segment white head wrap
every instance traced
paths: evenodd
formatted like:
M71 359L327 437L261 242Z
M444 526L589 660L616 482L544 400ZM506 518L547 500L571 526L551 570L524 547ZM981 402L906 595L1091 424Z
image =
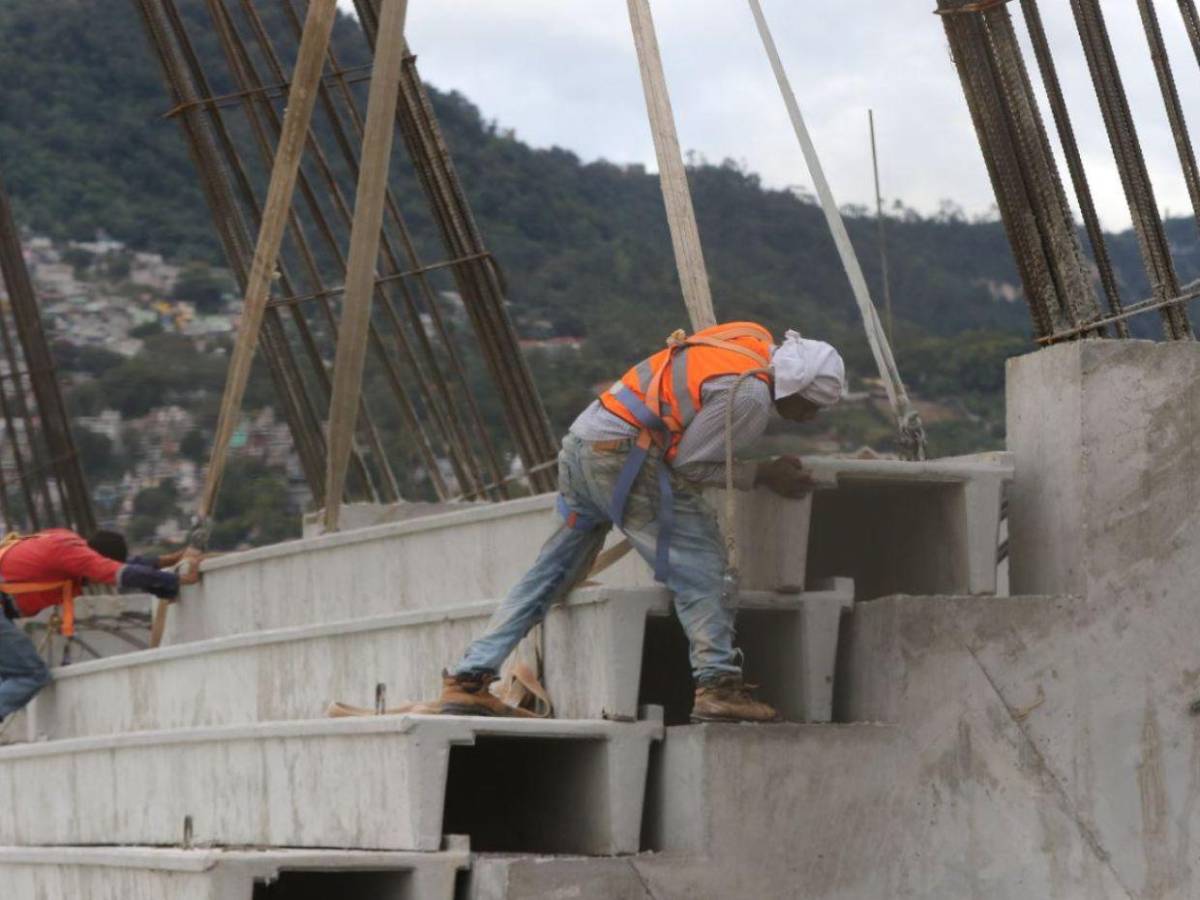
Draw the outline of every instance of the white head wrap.
M775 398L780 399L796 394L821 407L833 407L841 398L846 388L844 362L836 349L825 342L805 339L796 331L788 330L781 346L775 349L772 359L775 383Z

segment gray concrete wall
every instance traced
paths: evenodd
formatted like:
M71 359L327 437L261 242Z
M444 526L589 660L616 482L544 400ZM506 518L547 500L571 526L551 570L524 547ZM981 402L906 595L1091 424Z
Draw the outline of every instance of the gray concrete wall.
M1200 720L1188 713L1189 704L1200 695L1200 621L1197 616L1196 586L1200 581L1200 347L1195 344L1085 341L1012 360L1009 365L1009 438L1018 469L1012 502L1012 579L1014 591L1058 591L1076 594L1083 603L1068 633L1031 634L1024 651L1000 670L1007 683L1041 687L1048 699L1029 720L1049 763L1069 787L1084 816L1095 822L1100 841L1137 897L1191 897L1200 892L1200 873L1193 872L1200 848L1196 809L1200 799Z
M681 726L669 729L650 784L650 847L666 852L639 860L639 869L654 896L706 898L739 897L797 897L842 900L870 898L987 898L991 900L1102 900L1128 897L1105 863L1092 853L1065 805L1057 802L1037 764L1017 751L1013 725L996 716L997 702L984 696L990 689L979 678L954 686L967 703L945 703L945 714L930 717L927 727L849 726Z

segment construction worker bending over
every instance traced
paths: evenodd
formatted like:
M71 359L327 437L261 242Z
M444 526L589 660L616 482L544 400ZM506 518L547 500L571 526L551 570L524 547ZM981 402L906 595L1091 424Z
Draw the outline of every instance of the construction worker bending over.
M689 338L677 331L665 349L636 365L576 419L559 452L559 509L564 522L545 544L532 568L509 593L481 638L473 642L457 665L444 672L440 709L446 714L509 715L517 713L487 690L507 656L554 602L586 575L614 523L674 594L674 609L688 637L695 686L692 721L770 721L778 718L773 708L752 698L743 682L740 652L734 647L734 598L728 597L726 550L714 512L701 497L702 485L725 483L726 407L732 394L732 438L734 450L746 448L765 432L773 410L786 419L805 422L841 399L845 387L844 363L834 347L789 331L780 346L761 325L738 322L706 329ZM798 458L782 457L763 463L734 463L734 485L741 490L763 485L788 498L804 495L812 485Z
M30 638L14 624L16 619L34 616L49 606L62 606L62 633L69 637L74 632L74 602L87 583L115 585L121 588L147 592L161 598L176 598L181 585L198 581L198 567L192 566L188 575L182 576L161 569L181 563L187 550L157 558L129 557L125 537L112 531L97 531L88 541L68 529L54 529L23 537L13 535L0 542L0 604L4 610L0 620L0 721L25 706L51 680L48 669Z

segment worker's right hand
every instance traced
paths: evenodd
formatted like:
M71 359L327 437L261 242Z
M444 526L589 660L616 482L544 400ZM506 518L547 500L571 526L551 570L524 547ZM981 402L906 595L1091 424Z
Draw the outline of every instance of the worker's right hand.
M814 482L810 473L804 469L801 459L795 456L783 456L758 464L755 477L755 486L763 486L784 497L795 499L805 496L813 490Z
M200 579L200 565L205 555L189 547L183 555L177 571L181 585L193 585L198 583Z

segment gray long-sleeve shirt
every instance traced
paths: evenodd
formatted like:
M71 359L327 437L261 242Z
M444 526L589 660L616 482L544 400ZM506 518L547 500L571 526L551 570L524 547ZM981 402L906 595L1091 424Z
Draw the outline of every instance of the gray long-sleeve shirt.
M702 388L702 407L684 433L672 467L677 473L693 482L724 485L725 481L725 424L726 402L737 376L722 376L706 382ZM770 386L756 377L742 380L734 399L733 418L733 447L735 455L753 443L765 432L774 409ZM635 438L639 430L607 410L596 400L571 425L570 432L586 442ZM756 464L734 462L734 485L741 490L750 490L753 486Z

